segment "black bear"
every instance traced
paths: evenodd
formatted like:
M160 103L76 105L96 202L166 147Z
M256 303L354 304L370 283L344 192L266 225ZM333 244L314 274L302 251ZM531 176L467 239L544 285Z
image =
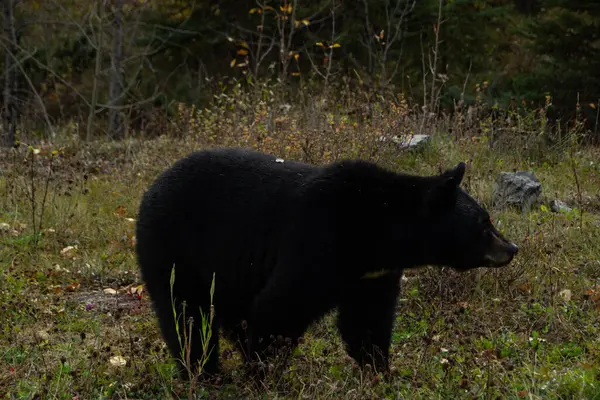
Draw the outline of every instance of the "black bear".
M253 151L240 149L212 149L196 152L178 161L159 176L142 198L137 222L136 249L139 266L160 324L162 334L173 356L180 360L181 350L171 303L172 295L179 313L184 302L187 317L194 317L195 328L192 334L190 360L197 360L202 353L199 329L201 314L209 312L211 283L215 277L213 334L209 344L213 348L203 370L210 375L219 370L219 328L230 339L236 341L250 363L268 351L273 338L286 338L293 348L308 326L330 310L338 308L337 325L348 354L363 366L367 362L379 370L387 371L389 350L402 269L426 265L447 266L462 270L480 267L499 267L509 264L519 249L494 228L487 212L459 186L465 171L464 163L435 176L418 176L396 173L366 161L346 160L319 167L285 160ZM176 277L171 294L170 277L173 266Z

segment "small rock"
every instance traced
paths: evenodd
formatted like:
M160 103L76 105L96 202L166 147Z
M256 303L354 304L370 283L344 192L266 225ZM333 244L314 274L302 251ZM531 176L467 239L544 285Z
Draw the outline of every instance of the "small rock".
M499 208L505 208L509 206L518 206L523 211L529 211L532 205L538 201L542 192L542 185L532 171L519 171L517 172L504 172L499 174L494 185L494 204Z
M560 200L552 200L550 204L550 208L552 212L559 213L567 213L573 210L570 208L567 204Z
M420 134L411 135L397 136L392 137L391 140L398 145L403 148L412 149L414 150L423 148L429 144L431 139L431 135Z
M394 136L390 137L380 136L377 140L384 143L390 141L396 145L401 148L414 150L423 148L429 143L431 138L430 135L418 134L412 134L410 135Z

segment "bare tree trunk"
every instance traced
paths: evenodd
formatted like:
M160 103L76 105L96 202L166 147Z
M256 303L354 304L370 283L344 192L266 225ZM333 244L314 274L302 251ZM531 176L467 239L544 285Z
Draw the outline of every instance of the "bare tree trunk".
M103 16L104 14L103 9L104 5L102 0L96 0L95 14L94 16L99 22L98 33L96 37L94 45L96 53L95 66L92 84L92 97L88 116L87 125L86 139L88 142L92 139L93 127L98 99L98 81L102 66L103 48ZM93 21L93 16L90 21Z
M114 5L113 40L113 50L111 54L111 77L109 91L109 103L111 107L109 110L109 135L114 139L121 139L124 135L124 126L121 114L121 106L123 102L122 96L123 92L123 78L121 69L123 57L123 31L122 10L123 0L115 0Z
M439 35L442 23L443 23L442 18L443 0L439 0L438 7L438 16L437 23L435 27L435 41L433 53L434 57L433 62L430 66L431 71L432 75L431 87L430 106L430 112L436 112L438 105L438 100L435 95L437 73L438 63L438 59L440 39Z
M16 136L15 131L16 131L17 111L14 96L16 92L16 76L16 60L17 42L14 17L13 13L15 4L15 0L2 0L3 10L3 16L4 34L7 44L5 47L5 58L4 62L5 68L5 81L3 95L4 108L3 111L4 116L3 123L3 134L0 143L4 146L9 147L14 144Z

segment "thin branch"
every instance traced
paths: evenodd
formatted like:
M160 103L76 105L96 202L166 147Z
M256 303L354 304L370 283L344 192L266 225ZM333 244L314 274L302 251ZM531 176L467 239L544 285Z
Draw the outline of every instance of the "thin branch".
M26 73L22 65L17 63L18 66L34 95L38 101L42 110L44 119L51 133L51 136L54 136L54 131L51 122L50 122L46 108L41 97L37 91L34 84ZM13 60L17 61L16 57L10 51L9 54ZM8 53L8 48L2 42L2 45Z

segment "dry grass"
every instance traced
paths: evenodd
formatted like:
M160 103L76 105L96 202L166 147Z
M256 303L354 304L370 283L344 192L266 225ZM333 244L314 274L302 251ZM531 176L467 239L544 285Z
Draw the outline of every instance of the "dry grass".
M349 101L339 107L308 99L285 114L277 101L271 102L238 93L218 98L211 110L185 110L164 128L170 134L159 138L87 145L66 137L51 144L33 146L41 150L35 155L24 145L2 155L0 184L2 232L0 238L0 396L25 399L160 398L187 398L188 387L173 376L173 363L169 360L147 298L134 291L140 283L133 251L134 222L140 195L159 172L190 151L210 146L244 146L319 164L344 157L362 157L391 168L426 175L464 160L470 161L465 186L488 207L495 174L516 169L533 169L543 184L544 203L558 197L576 208L571 214L555 214L542 207L524 215L514 210L492 211L496 222L522 249L512 266L501 270L479 270L462 274L428 267L406 273L393 338L393 378L388 381L357 369L345 355L333 324L334 312L312 328L288 367L265 388L254 388L242 378L239 355L224 346L225 382L217 387L197 387L197 398L589 398L600 398L600 197L600 167L597 149L580 147L569 140L546 140L536 118L522 118L511 122L480 120L468 124L457 118L425 119L402 102L372 104L370 119L361 120L344 112L355 107ZM377 140L396 133L434 133L434 140L425 151L407 152Z

